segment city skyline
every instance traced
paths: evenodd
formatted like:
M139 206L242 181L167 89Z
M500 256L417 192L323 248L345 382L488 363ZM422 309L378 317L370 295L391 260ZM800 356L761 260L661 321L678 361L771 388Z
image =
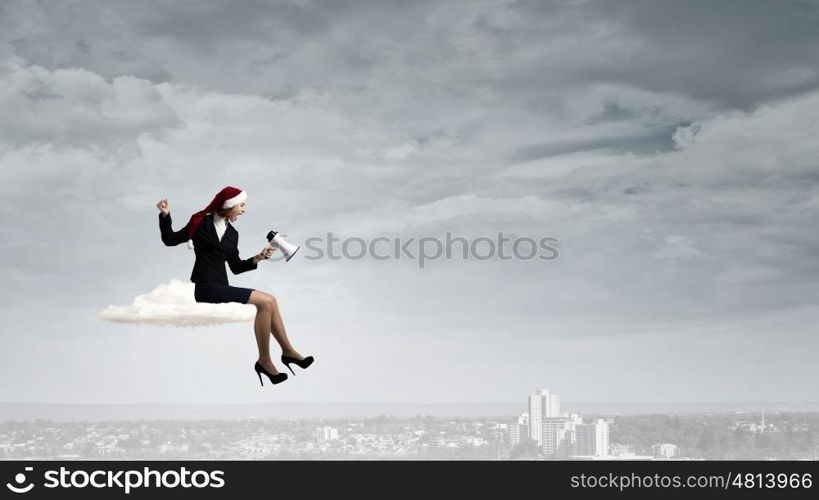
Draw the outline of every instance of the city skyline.
M45 419L0 421L0 459L109 460L149 459L272 460L380 459L385 460L613 460L617 461L654 460L695 460L727 458L792 458L817 459L819 439L819 412L799 413L774 412L767 420L764 410L759 415L721 414L587 416L562 406L560 395L543 386L525 398L528 412L491 418L434 417L420 414L407 418L385 415L360 419L324 418L312 420L258 418L249 420L145 420L53 422ZM727 449L714 448L719 441Z

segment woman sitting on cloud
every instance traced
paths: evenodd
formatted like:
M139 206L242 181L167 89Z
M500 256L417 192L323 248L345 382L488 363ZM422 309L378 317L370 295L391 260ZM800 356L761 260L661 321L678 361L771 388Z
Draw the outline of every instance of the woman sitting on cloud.
M272 361L269 351L269 334L273 334L282 349L281 360L295 376L291 363L306 369L314 360L312 356L305 357L298 353L288 340L275 296L254 289L229 286L225 266L226 261L234 275L256 269L258 262L269 258L274 250L269 246L257 255L244 260L240 259L238 248L238 233L231 223L246 211L247 192L231 186L221 190L205 209L194 214L184 228L173 232L168 200L164 199L157 203L162 242L167 246L174 246L186 242L194 249L196 257L190 280L195 284L194 295L196 301L214 303L235 302L254 305L257 309L254 327L259 356L254 368L262 385L262 372L266 375L274 385L287 379L287 373L279 373Z

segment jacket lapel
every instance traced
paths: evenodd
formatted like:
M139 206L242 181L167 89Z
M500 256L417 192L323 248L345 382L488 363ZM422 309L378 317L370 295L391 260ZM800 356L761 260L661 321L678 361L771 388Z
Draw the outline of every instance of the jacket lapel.
M231 223L226 223L227 226L224 234L220 244L222 248L235 246L235 238L236 230L229 224Z
M222 249L232 247L230 242L234 241L234 235L237 231L230 224L226 222L226 229L221 240L219 240L213 221L213 213L207 215L205 219L201 222L206 225L206 231L208 236L220 250Z

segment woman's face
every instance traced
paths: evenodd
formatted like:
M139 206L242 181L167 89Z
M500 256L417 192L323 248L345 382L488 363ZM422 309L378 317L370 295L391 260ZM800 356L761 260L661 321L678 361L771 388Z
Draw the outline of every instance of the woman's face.
M243 202L231 208L231 210L227 213L227 217L231 222L235 222L239 216L245 213L245 204L247 203Z

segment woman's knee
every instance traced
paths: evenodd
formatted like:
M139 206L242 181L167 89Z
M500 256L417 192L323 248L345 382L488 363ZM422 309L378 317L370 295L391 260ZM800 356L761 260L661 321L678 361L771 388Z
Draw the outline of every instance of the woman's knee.
M251 294L249 302L255 305L259 309L266 309L273 310L277 304L276 297L270 294L265 293L254 290Z

